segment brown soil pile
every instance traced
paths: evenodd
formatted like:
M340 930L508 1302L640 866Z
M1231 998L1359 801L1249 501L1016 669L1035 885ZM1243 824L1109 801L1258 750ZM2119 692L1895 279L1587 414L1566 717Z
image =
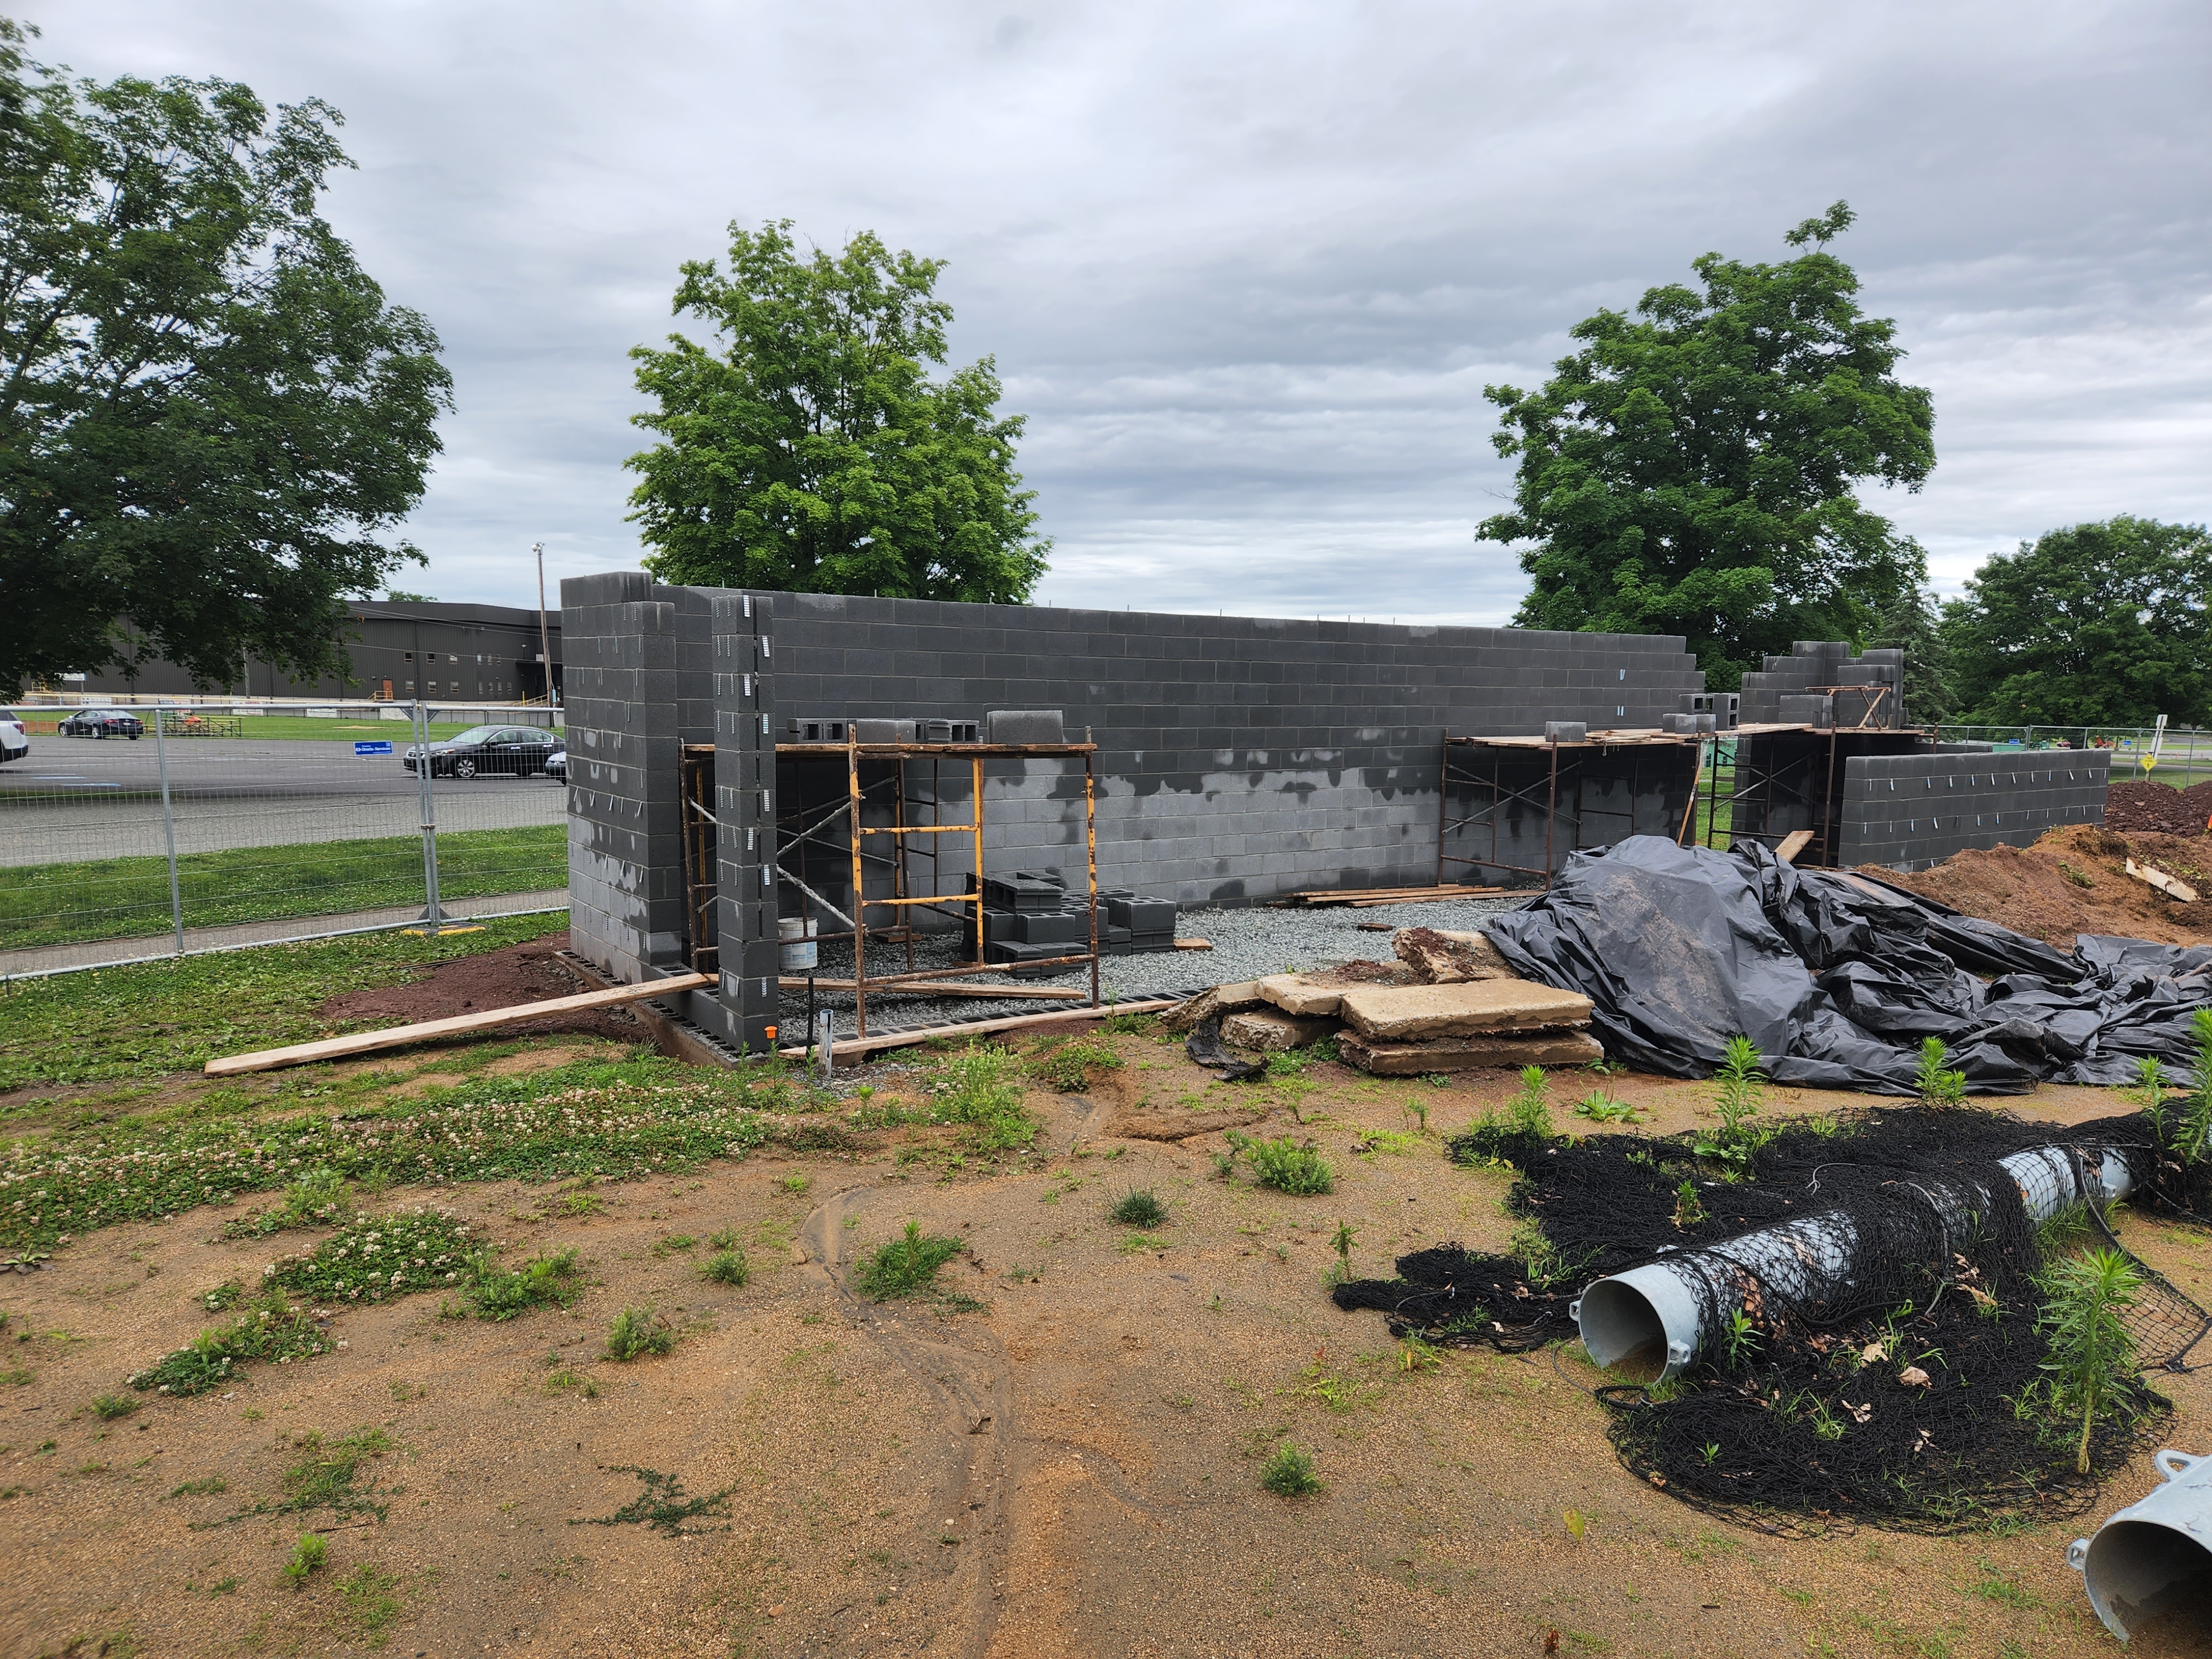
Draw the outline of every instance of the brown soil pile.
M2208 820L2212 820L2212 781L2182 790L2153 781L2121 781L2109 786L2106 826L2110 830L2130 832L2156 832L2172 836L2203 837L2208 833Z
M2179 904L2124 873L2129 857L2205 890L2212 886L2204 842L2159 834L2122 834L2088 824L2054 829L2027 848L2005 846L1958 854L1931 870L1908 875L1870 866L1864 873L1928 896L1972 916L1990 921L2068 951L2078 933L2118 935L2174 944L2212 943L2212 902Z
M379 1023L428 1021L575 994L592 989L555 958L555 952L568 948L568 934L564 931L496 951L442 963L404 985L353 993L328 1000L319 1012L332 1021ZM484 1040L487 1036L581 1034L632 1042L646 1040L645 1028L625 1009L584 1010L517 1022L494 1033L472 1033L472 1040Z

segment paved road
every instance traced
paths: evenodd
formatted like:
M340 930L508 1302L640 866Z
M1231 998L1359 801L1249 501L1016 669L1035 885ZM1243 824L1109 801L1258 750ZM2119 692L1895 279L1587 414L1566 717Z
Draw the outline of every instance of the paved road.
M179 853L384 837L419 833L419 785L394 756L356 758L349 742L277 742L246 739L190 739L167 744L170 794ZM158 757L151 738L137 742L37 737L29 755L0 768L0 867L162 854L165 850ZM434 781L434 813L441 830L503 829L562 823L566 817L567 790L547 778Z

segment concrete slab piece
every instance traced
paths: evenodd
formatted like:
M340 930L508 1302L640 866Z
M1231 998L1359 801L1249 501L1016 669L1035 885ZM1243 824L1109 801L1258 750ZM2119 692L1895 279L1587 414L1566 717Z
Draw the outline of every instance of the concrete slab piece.
M1447 932L1423 927L1402 928L1392 936L1392 950L1424 981L1434 984L1449 984L1517 977L1485 934L1480 932Z
M1298 1018L1268 1009L1254 1009L1231 1014L1223 1020L1221 1033L1224 1043L1265 1052L1278 1052L1304 1047L1338 1029L1338 1022L1332 1018Z
M1375 1076L1423 1075L1485 1068L1518 1068L1530 1065L1553 1066L1585 1064L1601 1057L1601 1046L1584 1032L1565 1031L1504 1036L1448 1039L1412 1043L1373 1042L1350 1031L1339 1036L1339 1051L1345 1062Z
M1338 1013L1344 985L1315 984L1310 976L1302 975L1274 975L1257 982L1256 988L1261 998L1291 1016L1303 1018L1333 1018Z
M1361 1036L1389 1042L1486 1035L1507 1030L1576 1026L1587 1024L1593 1008L1589 999L1577 993L1559 990L1530 981L1492 980L1462 984L1357 988L1340 994L1341 1015Z

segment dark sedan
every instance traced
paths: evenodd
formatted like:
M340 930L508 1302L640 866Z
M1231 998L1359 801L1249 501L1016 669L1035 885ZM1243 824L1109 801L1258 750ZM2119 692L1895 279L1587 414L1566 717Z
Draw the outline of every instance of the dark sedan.
M137 717L120 708L83 708L60 721L58 730L62 736L101 738L118 736L137 740L147 729Z
M553 733L540 728L487 726L476 727L429 745L430 775L470 779L480 776L528 776L544 773L556 743ZM406 750L403 762L409 773L418 772L422 750L419 745Z
M551 752L547 757L544 769L549 777L557 781L566 783L568 775L565 739L556 738Z

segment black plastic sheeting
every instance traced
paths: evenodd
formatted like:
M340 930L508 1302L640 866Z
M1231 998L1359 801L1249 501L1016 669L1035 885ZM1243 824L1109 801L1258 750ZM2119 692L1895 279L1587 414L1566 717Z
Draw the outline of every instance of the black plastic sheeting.
M1573 856L1547 894L1482 926L1504 957L1522 976L1591 997L1594 1030L1609 1057L1656 1074L1704 1078L1716 1069L1729 1037L1743 1033L1760 1048L1768 1074L1781 1083L1911 1094L1922 1041L1941 1037L1973 1093L2022 1093L2041 1080L2098 1085L2132 1083L2140 1056L2186 1061L2192 1012L2212 1005L2212 950L2084 934L2072 955L1864 876L1789 866L1754 843L1726 854L1644 836Z

